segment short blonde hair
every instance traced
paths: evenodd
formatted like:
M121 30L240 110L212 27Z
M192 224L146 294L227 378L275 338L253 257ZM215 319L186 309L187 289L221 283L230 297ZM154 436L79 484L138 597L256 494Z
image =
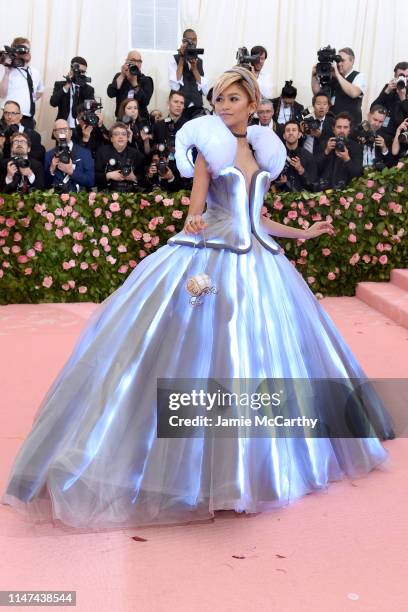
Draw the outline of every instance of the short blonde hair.
M223 73L217 80L213 87L212 102L214 104L216 99L221 93L234 84L240 85L248 95L250 102L255 102L258 107L260 99L260 90L256 79L252 72L241 66L234 66L233 68Z

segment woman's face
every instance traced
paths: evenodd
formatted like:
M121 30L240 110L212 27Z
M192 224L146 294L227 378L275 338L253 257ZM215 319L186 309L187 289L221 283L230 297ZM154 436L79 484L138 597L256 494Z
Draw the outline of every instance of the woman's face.
M133 120L136 120L138 116L138 107L137 102L133 101L131 101L126 105L125 110L125 116L129 117Z
M248 123L249 116L256 111L256 102L249 102L249 98L245 90L238 84L232 84L216 97L214 105L215 112L224 122L230 129Z

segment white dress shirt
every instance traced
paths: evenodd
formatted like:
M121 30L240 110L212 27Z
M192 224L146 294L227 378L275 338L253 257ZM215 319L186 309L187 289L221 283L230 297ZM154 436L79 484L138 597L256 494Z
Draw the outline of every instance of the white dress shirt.
M262 98L272 99L272 76L269 74L261 71L257 77L257 80L261 95Z
M184 85L183 74L179 80L177 80L177 63L174 57L172 56L169 61L168 68L168 74L169 86L171 90L177 91ZM209 89L209 85L204 73L201 77L201 83L196 83L199 91L203 92L203 95L207 95ZM190 62L187 62L189 67L191 68ZM194 106L191 102L189 106Z
M25 116L30 116L30 97L26 74L24 70L18 68L14 68L10 70L8 90L5 99L16 101L20 105L21 113ZM43 93L45 88L40 75L39 71L35 68L28 66L33 82L33 86L34 98L37 93Z
M362 73L358 73L360 74L356 75L352 82L352 84L356 86L360 89L362 93L357 97L362 98L366 91L366 81L365 77ZM344 78L347 78L352 71L354 71L353 67L345 76L344 74ZM333 96L331 100L331 104L334 105L335 101L335 96Z

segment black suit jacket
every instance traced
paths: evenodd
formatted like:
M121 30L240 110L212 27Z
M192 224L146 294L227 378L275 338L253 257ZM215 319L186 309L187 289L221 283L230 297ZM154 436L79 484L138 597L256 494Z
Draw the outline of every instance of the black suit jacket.
M148 114L147 107L153 94L154 86L152 78L143 74L138 78L139 86L136 90L126 78L124 80L120 88L117 88L116 81L120 74L121 73L116 73L110 85L107 87L107 93L110 98L116 98L116 105L115 116L118 117L119 108L122 101L128 98L128 93L130 90L134 90L134 99L138 100L139 108L139 115L147 119L149 115Z
M7 185L5 181L7 173L7 165L11 158L6 159L3 159L0 165L0 191L3 193L14 193L18 191L20 187L22 176L18 171L14 176L14 180ZM28 191L39 190L44 189L44 172L42 163L34 159L30 155L30 166L35 176L35 181L31 184L26 180Z
M58 107L58 111L56 119L62 119L66 120L68 117L70 112L71 90L70 88L66 93L63 88L67 81L55 81L54 86L53 93L50 99L50 105L54 107ZM76 105L84 102L85 100L94 98L94 88L87 84L78 87L77 92Z
M327 141L322 142L322 150L320 154L316 156L316 160L320 182L323 181L322 188L342 188L348 184L352 179L361 175L363 170L362 161L363 163L363 153L361 145L349 138L346 144L350 157L350 161L346 162L338 158L334 150L327 155L324 152Z
M95 177L97 187L102 190L107 188L107 182L106 175L108 163L111 158L122 161L126 159L130 160L132 162L134 173L138 178L143 177L144 173L144 155L140 153L137 149L128 145L122 153L118 153L111 143L101 147L96 151L95 168Z
M45 149L41 142L41 137L39 133L33 129L23 126L22 132L29 136L31 143L30 158L35 159L43 163L45 154ZM10 157L10 142L9 137L7 137L4 145L3 152L4 157Z

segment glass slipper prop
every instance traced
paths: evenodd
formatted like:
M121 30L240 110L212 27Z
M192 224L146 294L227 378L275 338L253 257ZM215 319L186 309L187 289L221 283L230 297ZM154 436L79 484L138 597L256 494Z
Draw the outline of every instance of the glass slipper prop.
M212 294L216 294L217 290L209 275L205 271L196 274L188 278L186 284L186 288L191 297L190 296L189 302L191 306L197 306L202 305L203 301L202 299L204 295ZM205 267L207 267L208 261L208 256L204 232L202 232L206 259ZM192 259L189 268L190 268L194 257L197 252L196 244L195 243Z

